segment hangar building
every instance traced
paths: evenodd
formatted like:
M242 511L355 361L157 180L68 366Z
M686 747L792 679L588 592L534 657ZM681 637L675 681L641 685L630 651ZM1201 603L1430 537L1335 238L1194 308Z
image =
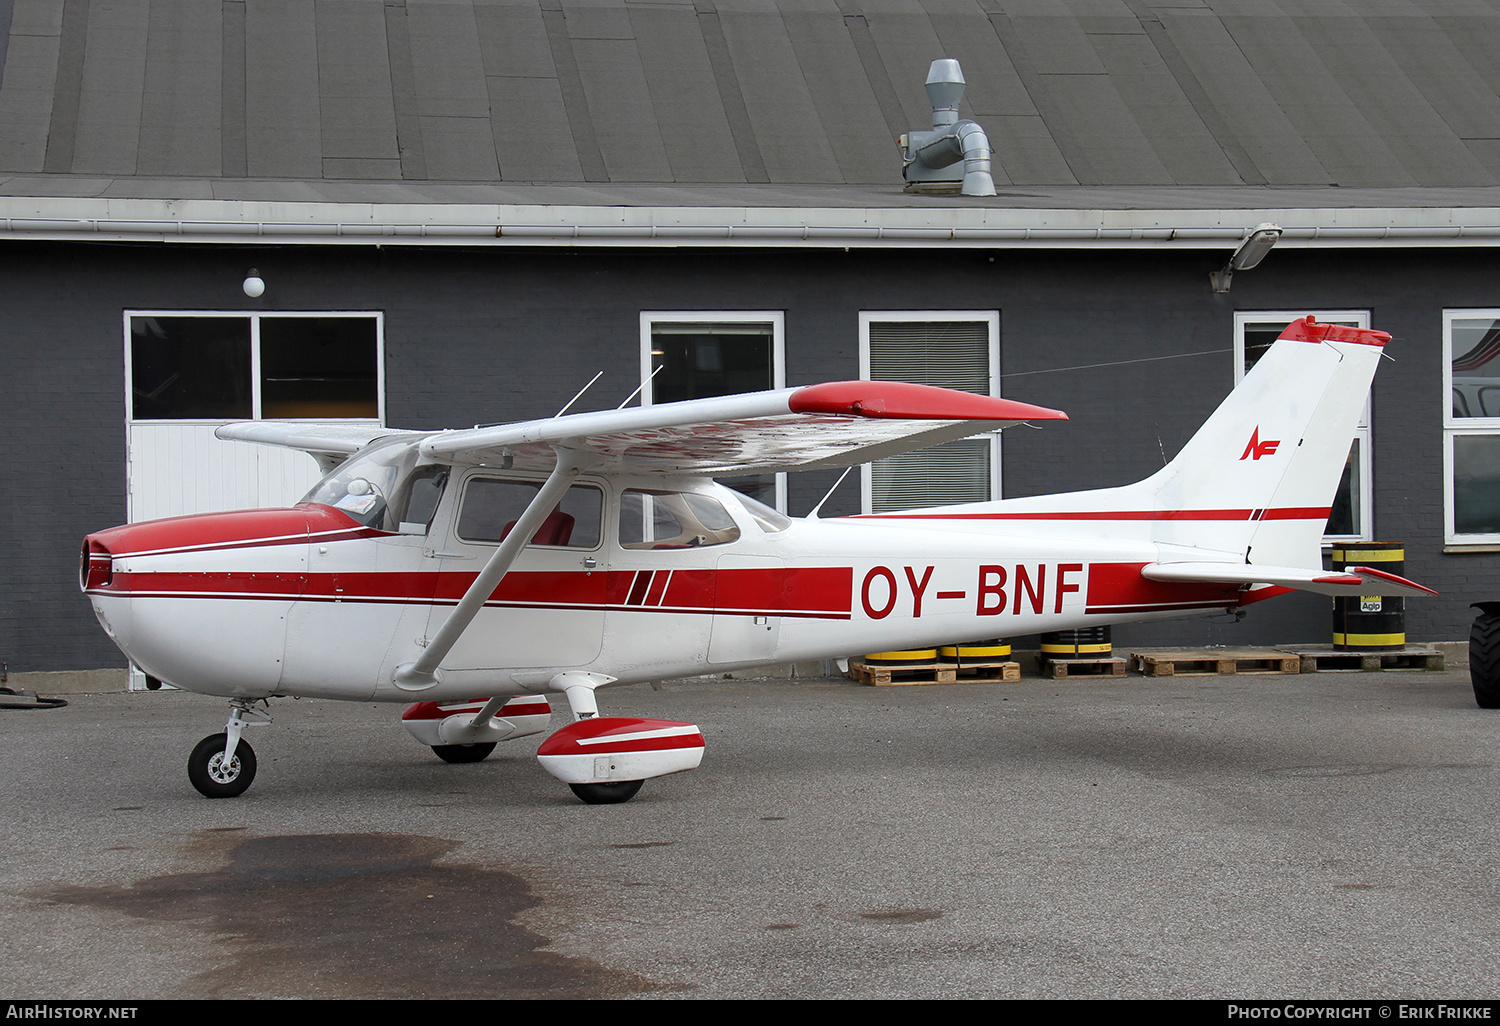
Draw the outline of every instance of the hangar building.
M663 366L641 401L867 376L926 380L1065 409L1072 421L850 476L824 514L1114 485L1148 475L1184 443L1282 323L1306 313L1392 333L1329 537L1405 541L1407 574L1444 594L1408 604L1407 634L1419 642L1463 638L1471 601L1500 597L1500 300L1500 12L1481 0L386 0L0 0L0 412L8 444L1 460L0 657L12 672L119 666L76 586L76 559L84 533L133 518L293 500L309 483L313 462L212 439L215 424L242 418L337 417L418 429L550 416L598 370L605 375L575 409L612 408ZM994 196L905 191L896 137L934 123L923 84L936 58L959 60L968 84L960 112L988 134ZM1242 623L1200 619L1117 629L1117 645L1327 641L1326 600L1300 595L1258 605ZM1261 223L1283 229L1265 261L1216 292L1209 277ZM806 513L833 481L820 473L759 486L793 516Z

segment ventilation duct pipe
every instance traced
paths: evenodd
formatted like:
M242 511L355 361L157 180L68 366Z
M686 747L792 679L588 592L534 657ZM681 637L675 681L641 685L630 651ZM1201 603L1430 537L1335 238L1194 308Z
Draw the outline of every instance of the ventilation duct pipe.
M991 172L991 150L985 131L976 122L958 120L958 110L966 85L958 60L941 59L932 62L926 82L926 90L933 107L933 130L905 133L898 140L903 159L903 173L907 191L950 192L953 184L961 182L962 195L991 196L996 194Z

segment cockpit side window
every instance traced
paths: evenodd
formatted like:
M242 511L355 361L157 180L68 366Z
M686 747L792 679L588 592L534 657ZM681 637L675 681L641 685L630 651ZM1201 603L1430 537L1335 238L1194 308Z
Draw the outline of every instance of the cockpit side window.
M429 530L449 474L449 467L442 465L426 465L416 469L401 483L390 504L390 517L395 520L399 533L425 535Z
M726 544L738 540L741 530L719 501L707 494L629 489L621 494L618 542L625 549L675 549Z
M505 538L535 497L541 486L536 482L475 477L470 479L465 486L457 527L458 538L469 542L498 543ZM587 549L596 547L600 542L603 500L599 488L575 484L567 490L562 500L549 514L530 541L530 545Z

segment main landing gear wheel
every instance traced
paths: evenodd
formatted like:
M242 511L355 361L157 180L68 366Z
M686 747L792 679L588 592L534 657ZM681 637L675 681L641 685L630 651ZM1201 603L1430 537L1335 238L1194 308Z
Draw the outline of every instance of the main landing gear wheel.
M246 742L241 739L227 767L223 761L228 734L220 733L203 738L194 749L188 762L188 775L193 786L202 795L209 798L231 798L242 794L250 785L255 777L257 765L254 752Z
M496 742L452 745L439 745L431 746L434 753L445 762L452 764L476 763L482 761L490 755L496 746Z
M1472 625L1469 643L1469 662L1472 686L1476 702L1479 707L1489 709L1500 708L1500 608L1492 608L1490 604L1485 604Z
M569 784L570 788L577 797L589 804L616 804L628 801L638 792L644 781L639 779L634 781L601 782L581 784L577 783Z

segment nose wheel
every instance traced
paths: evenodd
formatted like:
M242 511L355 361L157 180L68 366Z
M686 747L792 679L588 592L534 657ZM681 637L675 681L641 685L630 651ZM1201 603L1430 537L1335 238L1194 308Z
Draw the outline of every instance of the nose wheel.
M249 744L241 740L241 733L246 726L270 724L271 718L264 699L254 703L244 700L234 700L225 731L206 737L195 746L188 761L188 776L193 787L203 796L209 798L231 798L242 794L254 780L257 767L256 757Z
M202 739L191 753L188 764L188 775L193 787L202 795L209 798L231 798L242 794L254 780L257 767L256 757L250 745L242 741L236 745L233 755L225 759L227 733L218 733Z

